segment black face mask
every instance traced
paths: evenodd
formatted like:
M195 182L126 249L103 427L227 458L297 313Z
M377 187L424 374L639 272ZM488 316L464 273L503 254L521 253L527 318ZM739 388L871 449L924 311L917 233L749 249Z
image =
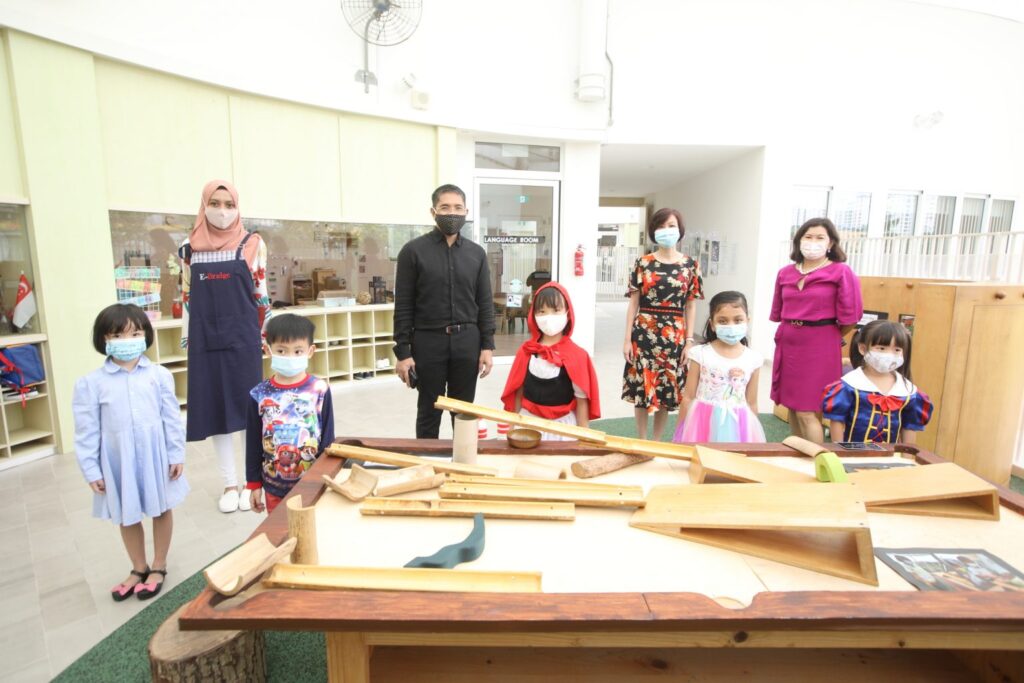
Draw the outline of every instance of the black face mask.
M466 215L450 214L443 215L437 213L435 220L437 227L446 235L450 236L458 234L466 223Z

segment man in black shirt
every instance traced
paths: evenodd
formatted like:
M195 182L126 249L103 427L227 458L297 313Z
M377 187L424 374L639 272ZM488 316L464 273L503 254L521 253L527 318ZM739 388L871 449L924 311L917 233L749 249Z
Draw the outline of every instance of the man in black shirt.
M495 320L488 264L485 249L459 235L467 216L465 193L455 185L443 185L433 192L431 214L436 224L436 229L407 243L399 252L395 288L394 333L398 375L406 384L419 390L416 430L417 438L438 438L442 411L433 408L437 397L443 395L470 402L474 400L477 378L487 377L491 369L494 344Z

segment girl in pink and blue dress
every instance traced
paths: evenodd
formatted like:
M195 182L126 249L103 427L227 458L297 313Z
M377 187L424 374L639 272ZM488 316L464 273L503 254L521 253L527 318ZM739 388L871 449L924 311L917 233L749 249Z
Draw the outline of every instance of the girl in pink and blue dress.
M190 488L184 477L185 433L170 371L150 361L143 353L153 343L154 331L144 311L135 305L115 304L104 309L96 319L93 331L93 347L106 357L103 366L77 381L74 391L75 448L81 471L94 493L93 516L117 524L132 567L128 577L110 590L113 600L119 602L133 596L144 601L159 594L165 577L173 524L171 510L183 501ZM153 519L154 552L152 564L147 563L145 535L142 523L144 516Z
M736 290L717 293L709 303L710 314L703 333L705 343L691 348L689 354L689 369L681 403L680 418L673 438L673 442L765 442L765 435L757 415L757 385L763 357L748 346L748 305L744 295Z
M822 406L824 416L829 419L832 440L846 442L915 443L917 431L924 431L933 411L932 402L911 381L911 335L903 325L885 320L877 320L868 324L854 335L849 357L854 369L825 389Z

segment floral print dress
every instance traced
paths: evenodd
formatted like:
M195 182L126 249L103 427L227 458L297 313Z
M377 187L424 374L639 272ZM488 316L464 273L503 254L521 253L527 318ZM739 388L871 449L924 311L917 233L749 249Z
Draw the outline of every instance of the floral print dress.
M684 307L689 300L704 298L701 272L697 262L685 255L677 263L661 263L652 252L638 259L630 278L627 296L638 290L640 294L640 307L631 331L631 340L634 362L625 364L622 396L624 400L653 413L660 409L674 410L678 408L686 376L686 364L681 361L687 333Z

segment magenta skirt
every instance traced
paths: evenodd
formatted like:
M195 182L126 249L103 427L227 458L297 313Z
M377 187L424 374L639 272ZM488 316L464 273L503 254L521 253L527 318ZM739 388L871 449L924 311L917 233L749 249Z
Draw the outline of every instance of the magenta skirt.
M796 411L818 412L822 409L823 392L827 385L840 379L842 374L841 353L842 338L838 326L834 325L817 327L795 326L783 321L778 327L775 337L776 346L772 374L771 398L775 403Z

